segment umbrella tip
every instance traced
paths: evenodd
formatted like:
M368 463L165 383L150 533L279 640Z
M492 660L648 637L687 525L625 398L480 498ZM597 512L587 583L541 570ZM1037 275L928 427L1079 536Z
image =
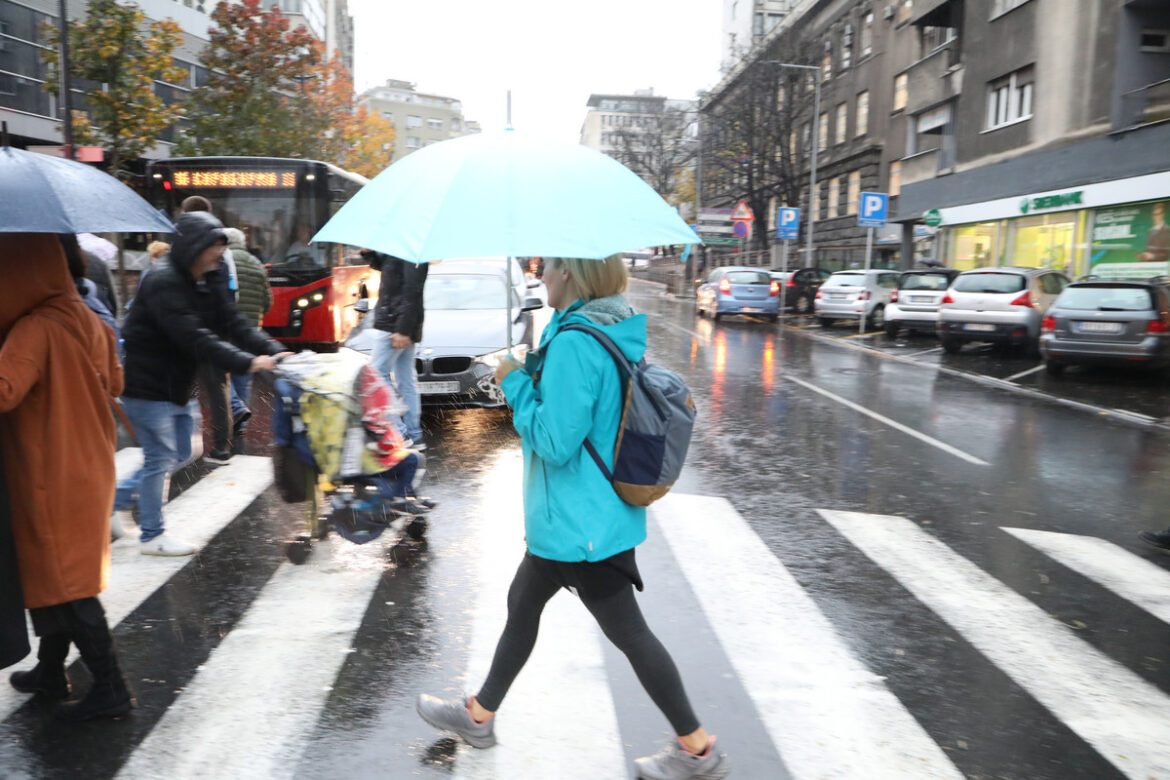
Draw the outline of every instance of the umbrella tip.
M7 125L7 121L0 121L0 146L7 147L10 145Z

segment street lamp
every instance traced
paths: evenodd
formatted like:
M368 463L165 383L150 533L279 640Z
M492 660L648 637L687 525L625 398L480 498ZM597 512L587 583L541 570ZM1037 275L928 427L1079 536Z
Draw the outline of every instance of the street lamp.
M811 266L813 262L813 232L814 228L813 211L813 201L816 191L819 140L818 133L822 72L819 66L796 64L773 60L757 60L755 64L771 64L779 67L814 71L815 75L814 111L811 120L810 196L808 205L806 247L806 266Z

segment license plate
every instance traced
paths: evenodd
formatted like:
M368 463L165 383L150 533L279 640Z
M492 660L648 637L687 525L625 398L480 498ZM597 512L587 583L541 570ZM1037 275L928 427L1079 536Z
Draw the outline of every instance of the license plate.
M837 293L826 293L825 297L829 299L839 300L845 298L846 296L845 294Z
M913 303L929 303L933 301L933 296L910 296L909 301Z
M745 313L758 313L762 310L760 308L750 307L741 307L741 311Z
M459 381L433 381L429 382L419 382L419 392L422 394L439 394L458 393L462 387Z
M997 328L992 324L972 323L967 323L963 325L965 331L993 332Z
M1119 334L1123 332L1124 328L1122 323L1108 322L1081 322L1077 324L1077 332L1086 333L1111 334Z

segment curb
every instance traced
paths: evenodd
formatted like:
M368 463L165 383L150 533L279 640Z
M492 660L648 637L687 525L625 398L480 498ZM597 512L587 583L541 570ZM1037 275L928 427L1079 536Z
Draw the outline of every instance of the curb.
M908 357L893 354L865 345L844 341L783 323L782 327L805 337L868 353L883 358L939 372L946 375L965 379L981 385L1078 410L1100 416L1107 416L1129 424L1146 428L1153 428L1170 433L1170 423L1140 413L1102 407L1088 403L1062 397L1043 391L1024 387L1005 380L938 365L923 363Z

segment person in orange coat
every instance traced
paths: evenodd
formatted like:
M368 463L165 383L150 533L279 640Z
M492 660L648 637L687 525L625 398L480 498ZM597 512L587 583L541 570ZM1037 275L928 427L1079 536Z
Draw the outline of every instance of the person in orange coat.
M112 331L84 304L69 274L63 252L55 234L0 233L0 424L0 440L11 507L11 522L24 600L40 643L36 668L11 674L10 682L17 690L64 699L70 693L64 665L71 642L76 645L94 680L86 696L57 710L59 718L73 721L127 714L133 703L119 669L104 611L97 597L106 585L109 567L109 520L115 489L115 424L109 402L122 392L123 380Z

